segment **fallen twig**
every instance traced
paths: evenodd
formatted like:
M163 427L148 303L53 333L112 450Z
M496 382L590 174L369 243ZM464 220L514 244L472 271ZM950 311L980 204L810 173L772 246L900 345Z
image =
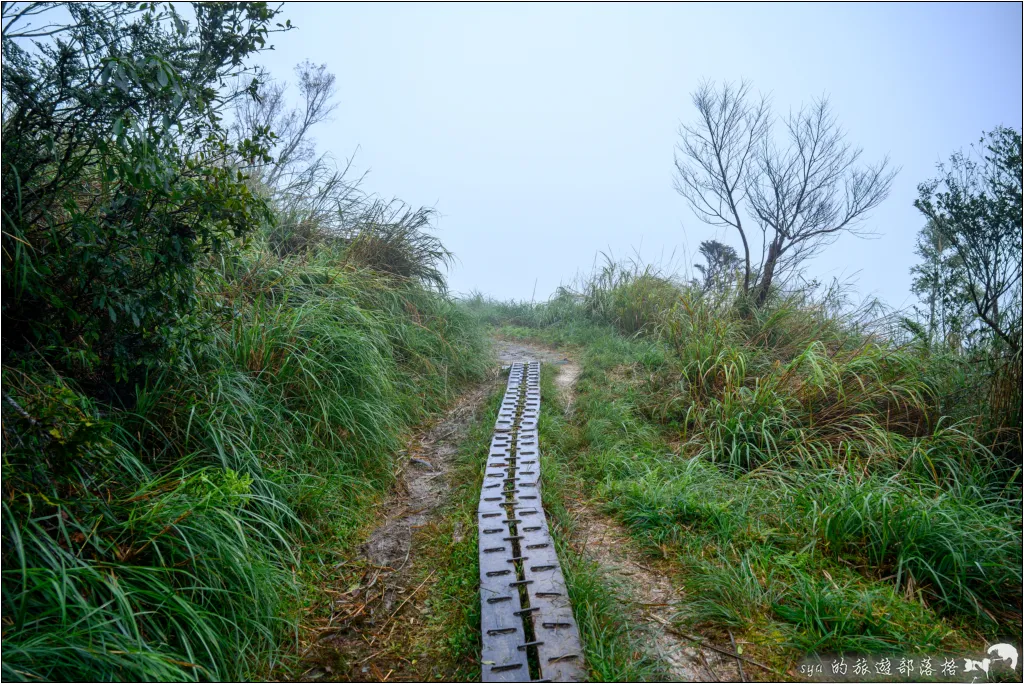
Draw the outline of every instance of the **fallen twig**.
M731 630L728 630L731 643L735 652L735 656L739 670L740 677L743 682L746 682L747 680L743 667L743 660L741 657Z
M384 624L385 627L393 620L408 601L417 594L420 589L425 585L427 581L431 579L436 572L436 570L432 570L430 574L407 596L405 598L393 612Z
M718 674L709 661L702 650L698 648L698 652L701 661L705 668L711 675L713 681L722 681L722 678Z
M727 656L737 658L777 675L785 678L785 674L777 670L752 659L713 645L707 642L704 638L691 635L678 631L667 621L655 615L649 616L668 628L668 631L676 635L687 639L696 643L702 647L705 647Z

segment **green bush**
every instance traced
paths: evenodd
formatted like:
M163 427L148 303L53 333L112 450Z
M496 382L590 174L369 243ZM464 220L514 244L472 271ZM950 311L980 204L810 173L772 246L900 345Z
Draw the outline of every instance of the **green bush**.
M270 163L275 134L264 126L231 135L221 121L235 98L253 96L263 84L246 59L264 46L278 12L263 3L194 4L186 20L173 5L91 4L4 6L3 69L3 674L5 680L245 680L291 659L304 586L296 579L302 553L345 550L371 517L372 503L389 487L404 431L448 402L485 367L485 343L477 322L443 294L450 253L427 232L431 212L397 214L354 203L355 242L320 232L312 249L282 250L275 224L330 198L292 194L287 207L239 170ZM42 16L60 29L41 40L25 22ZM239 92L224 85L246 74L257 77ZM331 176L334 192L355 192L337 173Z
M191 30L172 5L67 4L68 21L48 39L31 41L32 29L22 25L39 14L62 25L59 8L40 6L23 15L19 6L4 6L2 201L3 213L3 355L40 352L55 366L94 386L126 391L150 369L159 368L199 332L191 313L195 305L197 272L206 258L269 219L267 205L252 193L237 168L264 156L266 131L254 131L252 137L231 144L221 121L229 96L220 84L245 73L245 59L262 48L277 12L263 3L195 4Z

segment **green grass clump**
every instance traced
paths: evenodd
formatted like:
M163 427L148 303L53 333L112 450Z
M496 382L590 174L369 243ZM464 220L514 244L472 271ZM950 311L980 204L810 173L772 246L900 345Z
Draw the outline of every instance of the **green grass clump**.
M244 679L290 658L302 588L294 572L324 545L345 547L372 516L369 505L388 488L403 431L449 402L467 382L480 377L486 364L485 343L477 324L446 297L409 280L333 265L343 261L328 250L314 258L282 260L255 244L204 274L196 317L205 332L202 340L182 349L169 369L104 399L35 359L23 357L4 368L3 556L4 679L125 680Z
M892 575L894 585L911 593L920 585L932 603L951 612L975 613L1013 623L1012 606L1021 604L1021 533L1008 525L1021 510L1008 500L976 498L926 483L906 483L896 478L832 473L817 475L797 495L798 502L809 514L823 548L839 557L862 557L881 572Z
M550 524L574 613L580 632L588 668L593 681L615 682L630 681L663 681L666 675L661 666L642 646L643 631L632 623L605 572L596 562L586 557L585 550L574 547L571 542L575 533L575 521L565 505L570 496L582 490L582 485L569 463L580 447L580 437L566 419L560 396L554 382L555 369L551 366L543 366L541 378L542 401L544 406L539 422L544 509Z

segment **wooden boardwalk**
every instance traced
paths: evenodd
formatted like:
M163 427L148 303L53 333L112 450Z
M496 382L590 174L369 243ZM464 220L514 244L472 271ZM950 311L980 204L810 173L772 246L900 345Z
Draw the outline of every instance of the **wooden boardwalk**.
M567 593L566 586L541 503L540 458L538 423L540 411L540 363L513 363L497 419L486 466L478 512L482 645L482 682L520 682L535 681L574 682L585 681L585 668L579 634Z

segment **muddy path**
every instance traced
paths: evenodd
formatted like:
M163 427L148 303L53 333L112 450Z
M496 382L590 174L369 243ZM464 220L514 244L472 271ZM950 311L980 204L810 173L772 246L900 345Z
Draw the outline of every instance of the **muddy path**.
M333 588L326 589L334 599L330 619L315 628L315 635L303 648L299 681L435 681L445 673L435 672L421 649L427 635L424 603L434 578L417 551L417 533L433 524L451 495L453 460L468 431L488 408L484 403L500 382L500 368L519 360L536 359L568 369L559 378L576 378L575 364L554 350L494 340L495 365L489 377L465 393L441 418L412 436L400 456L400 468L393 491L377 507L380 518L355 556L338 565Z
M673 616L679 612L685 600L684 594L672 581L668 570L658 567L658 563L638 550L623 528L615 520L598 512L594 506L579 500L570 505L576 525L574 542L578 544L583 554L600 565L636 623L645 634L649 653L663 663L673 682L743 681L736 660L685 637L673 627Z
M471 426L476 422L498 379L498 367L489 378L464 394L441 418L412 437L399 457L401 467L394 490L377 508L380 520L354 557L338 567L338 588L329 592L336 597L330 622L303 653L300 681L418 681L429 678L429 669L417 658L424 613L423 598L433 576L428 574L425 580L417 553L416 534L436 517L437 509L447 501L451 489L450 474L453 458Z
M560 395L567 410L571 408L575 384L581 369L577 362L568 356L562 351L538 344L500 339L495 339L493 343L497 357L504 366L516 362L522 362L536 360L544 364L555 365L558 369L556 384L560 391Z
M538 344L494 339L495 367L490 377L465 393L442 417L413 436L402 453L395 489L377 508L380 518L354 557L335 567L335 587L327 590L333 600L331 617L314 630L315 636L304 644L299 681L444 681L446 673L435 670L421 647L427 636L425 598L435 580L428 561L417 552L417 533L435 523L456 485L452 482L453 460L471 427L480 420L486 401L500 382L499 368L517 361L537 360L558 368L556 383L567 414L572 412L575 384L582 369L570 353ZM741 673L727 645L704 646L676 631L671 622L686 598L672 580L670 572L638 548L618 522L606 515L579 490L565 503L573 518L570 542L579 553L598 564L633 622L648 653L664 663L672 681L741 681L750 675Z

